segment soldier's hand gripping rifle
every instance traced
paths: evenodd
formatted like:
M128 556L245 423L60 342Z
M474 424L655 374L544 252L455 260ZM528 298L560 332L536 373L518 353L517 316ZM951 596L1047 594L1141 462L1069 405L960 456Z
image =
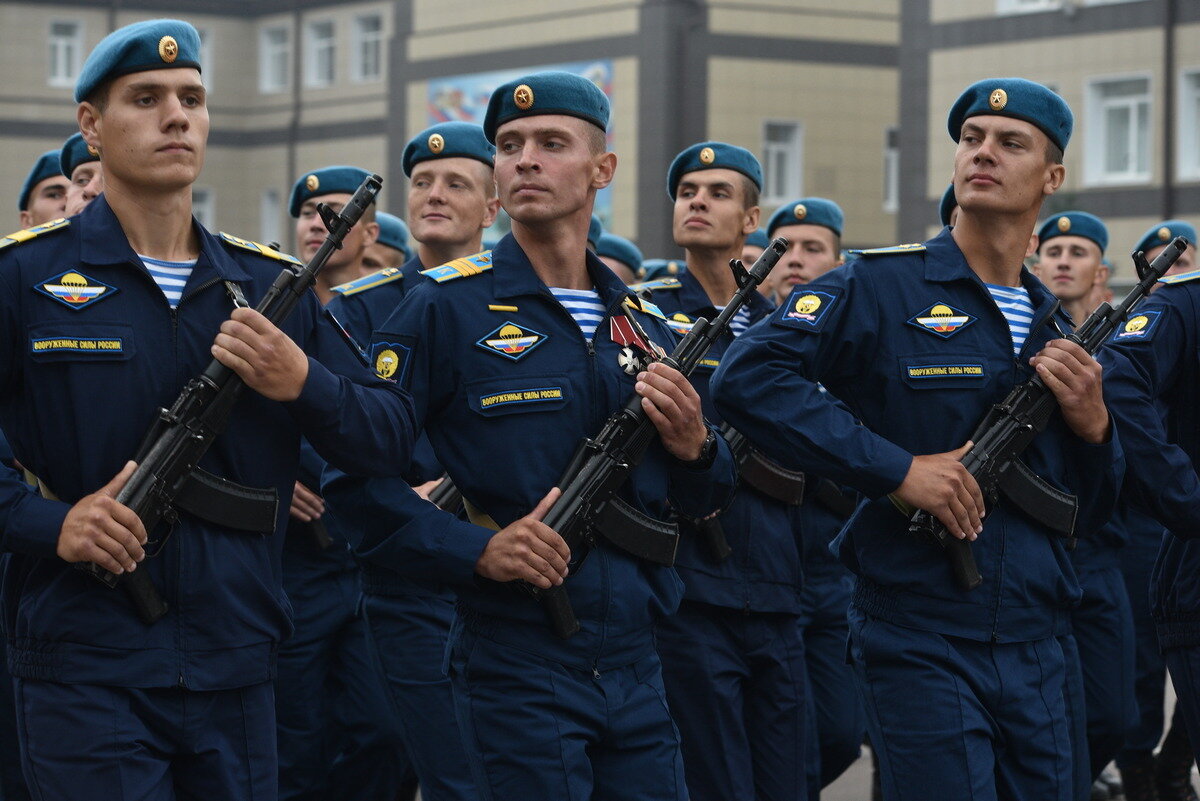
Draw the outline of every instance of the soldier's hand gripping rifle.
M1058 404L1053 394L1037 375L1013 388L1005 399L993 407L971 436L972 446L961 462L976 480L984 497L990 505L1001 495L1066 538L1070 547L1074 546L1074 528L1077 504L1075 498L1050 486L1019 461L1020 454L1047 425ZM1177 237L1148 265L1141 250L1133 255L1140 281L1115 308L1105 301L1067 339L1079 345L1090 355L1094 354L1180 256L1189 244L1185 238ZM982 581L969 543L952 536L936 517L919 509L910 519L910 533L936 541L945 549L957 584L965 591L978 587Z
M651 562L673 565L678 539L677 526L650 519L614 495L643 457L645 451L658 432L641 406L641 397L635 394L623 408L612 415L594 438L584 440L557 485L563 492L542 521L561 535L571 552L570 573L576 572L598 534L624 550ZM746 303L788 247L788 240L776 237L748 271L737 259L730 264L739 289L712 323L702 316L663 362L687 376L725 331L740 308ZM525 584L542 603L554 632L564 640L580 629L564 585L544 590Z
M275 491L245 487L200 470L196 465L226 426L245 383L235 372L214 359L201 375L189 381L169 409L162 409L144 439L135 460L138 466L115 499L137 513L149 536L160 523L174 524L179 509L218 524L241 530L269 534L274 530L278 500ZM376 175L368 177L338 214L322 203L317 209L330 233L310 261L301 267L286 266L255 309L274 325L280 325L314 284L317 274L379 192L383 179ZM143 622L149 624L163 618L168 608L145 568L118 576L91 563L78 563L81 568L110 587L123 584ZM226 283L236 305L248 306L236 284Z

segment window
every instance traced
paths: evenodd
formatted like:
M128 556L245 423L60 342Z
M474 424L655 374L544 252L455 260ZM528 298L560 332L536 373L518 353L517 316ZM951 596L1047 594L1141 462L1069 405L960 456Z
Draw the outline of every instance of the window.
M280 228L281 206L281 195L277 189L268 189L263 192L260 205L260 241L264 243L282 243Z
M325 87L333 84L335 72L335 33L333 20L309 22L306 28L305 85L309 87Z
M48 42L48 84L57 87L74 87L81 67L82 51L82 25L76 22L55 21L50 23Z
M802 195L802 126L796 122L765 122L764 127L764 142L763 153L764 181L763 202L767 205L781 204Z
M1186 178L1200 179L1200 122L1200 69L1183 75L1180 82L1178 144L1179 177Z
M199 35L200 43L199 56L200 70L203 82L207 90L212 90L212 71L213 63L211 55L211 45L212 39L209 30L204 28L198 28L197 31Z
M1085 148L1085 179L1094 184L1124 183L1146 181L1150 179L1150 81L1148 77L1121 77L1090 82L1087 95L1088 106Z
M379 81L383 75L383 29L381 15L374 14L356 17L354 25L354 39L352 47L352 80L356 82Z
M895 127L888 127L885 132L885 143L883 165L883 211L890 213L898 213L899 206L900 162L899 129Z
M1058 9L1062 7L1064 0L997 0L997 12L1001 14L1010 14L1031 13ZM1074 2L1074 0L1067 0L1067 2Z
M209 189L193 187L192 196L193 215L205 229L211 231L215 230L215 199L213 191Z
M290 48L290 32L286 27L278 26L263 29L260 33L259 54L259 79L260 91L266 93L279 92L287 89L289 82Z

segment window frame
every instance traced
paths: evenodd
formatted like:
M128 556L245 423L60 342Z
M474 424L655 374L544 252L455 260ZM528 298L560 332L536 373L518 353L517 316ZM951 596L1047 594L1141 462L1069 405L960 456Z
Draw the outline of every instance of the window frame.
M800 120L766 119L762 121L761 133L762 147L762 161L764 176L761 205L778 205L788 202L804 195L804 142L805 126ZM768 138L768 127L773 125L791 126L793 131L793 142L786 148L796 160L795 168L789 172L794 178L794 192L791 186L785 187L782 194L773 193L780 188L773 185L774 166L772 160L775 153L784 150L781 143L771 143Z
M337 83L337 42L338 34L336 20L332 17L321 17L304 20L304 63L303 80L305 88L329 88ZM317 52L328 47L328 76L323 76L317 73L320 66ZM315 27L329 25L329 36L318 41L315 35Z
M47 85L62 88L73 88L77 82L84 58L84 23L79 20L53 18L48 22L47 31ZM61 75L56 73L60 55L59 51L64 41L69 49L67 58L71 63L66 65L69 74ZM74 29L73 35L68 38L56 35L54 29L56 25L67 25Z
M293 40L293 33L290 25L278 24L266 25L259 29L258 39L259 45L259 65L258 86L260 94L272 94L285 92L290 89ZM270 81L274 58L278 57L282 53L283 64L279 81L274 83ZM270 36L277 32L283 33L283 37L280 43L270 42Z
M1177 92L1177 107L1176 148L1177 178L1181 180L1200 180L1200 129L1196 128L1200 125L1200 66L1180 68Z
M1087 186L1117 186L1146 184L1152 182L1154 171L1154 138L1155 134L1154 117L1154 74L1146 71L1133 72L1089 77L1085 80L1084 103L1084 158L1083 183ZM1145 142L1146 152L1146 166L1144 172L1110 173L1104 170L1103 162L1109 141L1104 126L1105 111L1113 105L1128 105L1129 101L1118 102L1101 101L1098 94L1100 85L1133 80L1143 80L1147 83L1144 98L1147 105ZM1136 157L1130 160L1136 167Z
M380 11L355 15L352 22L351 63L350 77L353 83L369 83L382 81L385 73L385 44L387 40L384 16ZM372 43L377 50L375 57L377 71L373 74L367 74L365 67L367 60L365 56L365 47ZM364 31L363 22L372 19L378 22L378 30L370 32Z

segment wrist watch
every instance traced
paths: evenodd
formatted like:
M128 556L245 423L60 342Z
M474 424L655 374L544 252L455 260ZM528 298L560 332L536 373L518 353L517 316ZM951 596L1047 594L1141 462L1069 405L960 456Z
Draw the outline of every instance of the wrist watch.
M714 463L717 452L717 441L715 432L710 428L707 432L707 436L702 444L699 456L694 460L688 461L680 460L683 465L691 469L702 470L708 469Z

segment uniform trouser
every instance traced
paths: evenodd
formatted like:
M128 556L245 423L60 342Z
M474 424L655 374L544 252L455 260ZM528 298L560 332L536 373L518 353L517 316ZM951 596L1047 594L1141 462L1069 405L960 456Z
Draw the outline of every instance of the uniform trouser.
M1089 801L1093 782L1088 747L1087 715L1083 674L1077 643L1074 635L1066 634L1056 637L1064 656L1065 672L1064 696L1070 740L1074 789L1072 796L1079 801Z
M852 577L847 573L838 572L828 576L806 577L802 598L804 609L801 619L806 669L808 709L812 720L808 738L809 762L808 776L809 797L816 799L816 791L834 781L859 757L866 728L865 714L854 682L853 671L846 662L848 627L846 615L853 589Z
M681 732L684 763L692 801L793 801L806 798L806 720L804 647L796 615L749 613L684 600L677 614L659 621L656 638L671 710Z
M1159 548L1158 541L1144 542L1135 537L1123 550L1121 567L1130 603L1135 635L1135 695L1138 715L1136 724L1129 732L1124 746L1118 758L1118 763L1124 766L1145 758L1151 754L1162 738L1164 729L1164 705L1166 678L1166 667L1160 652L1156 627L1151 612L1149 596L1150 577Z
M991 644L907 628L866 616L852 606L850 612L851 652L857 683L866 709L870 739L878 756L883 796L888 801L939 801L1011 799L1015 801L1071 801L1074 790L1071 742L1065 696L1066 667L1062 648L1055 638L1007 644Z
M451 684L444 670L445 651L454 609L452 601L434 597L366 595L364 609L370 634L404 739L405 748L417 776L424 801L473 801L478 798L455 714Z
M366 632L366 625L358 610L360 594L357 571L344 571L303 580L285 576L285 585L294 610L295 633L279 647L276 687L278 720L280 798L284 801L333 801L341 799L392 801L407 769L401 738Z
M1182 714L1188 733L1200 731L1200 645L1194 646L1173 648L1164 651L1163 655L1177 696L1176 715ZM1200 737L1189 737L1193 753L1198 764L1200 764Z
M678 732L668 712L659 659L652 651L631 665L596 671L575 669L468 631L455 634L449 664L460 728L481 798L487 801L679 801L687 799Z
M8 672L6 654L7 647L5 638L0 638L0 801L29 801L30 797L22 772L13 690L13 682Z
M106 686L61 684L16 678L14 685L24 769L31 796L39 801L98 799L128 801L212 801L275 801L277 774L273 689L269 682L238 689L205 692L182 689L132 689Z
M1115 567L1080 571L1079 578L1083 593L1080 605L1071 612L1072 629L1079 651L1084 683L1088 749L1093 780L1118 753L1136 721L1137 713L1134 692L1135 664L1135 638L1128 594L1119 568Z

